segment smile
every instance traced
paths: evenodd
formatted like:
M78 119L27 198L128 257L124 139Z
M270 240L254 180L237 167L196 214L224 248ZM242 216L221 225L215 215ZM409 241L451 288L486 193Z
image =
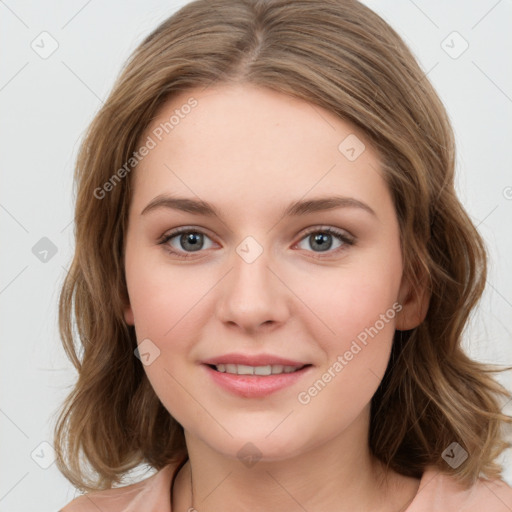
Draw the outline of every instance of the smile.
M281 365L252 366L235 364L202 364L201 367L205 369L207 373L212 380L220 389L244 398L262 398L296 384L303 376L311 371L313 367L311 364L303 365L298 367L294 366Z
M291 373L301 369L302 368L307 365L298 366L278 365L252 366L239 364L219 364L217 365L211 365L217 372L241 375L252 375L265 376L286 373Z

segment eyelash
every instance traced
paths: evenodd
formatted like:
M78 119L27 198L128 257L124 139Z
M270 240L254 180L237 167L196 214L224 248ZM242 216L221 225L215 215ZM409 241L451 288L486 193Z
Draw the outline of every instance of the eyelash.
M346 249L346 246L350 246L355 245L356 240L355 237L348 235L344 232L335 228L329 227L314 227L307 230L298 243L299 243L310 235L316 233L326 233L334 236L344 243L343 245L333 250L326 251L326 254L330 256ZM173 238L183 233L196 233L205 235L209 238L205 232L201 230L188 227L181 227L183 228L178 228L163 236L158 242L159 245L164 245ZM183 253L171 249L169 245L165 245L165 250L170 254L182 259L188 259L194 257L194 253ZM321 259L325 257L318 255L322 253L313 253L316 254L315 258ZM196 251L200 253L204 251Z

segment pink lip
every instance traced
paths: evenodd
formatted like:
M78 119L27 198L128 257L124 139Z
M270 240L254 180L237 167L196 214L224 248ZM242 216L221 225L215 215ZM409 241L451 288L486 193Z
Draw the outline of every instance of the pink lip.
M252 366L256 366L279 365L300 367L310 363L306 362L303 362L292 360L269 354L248 355L237 353L231 353L211 358L201 363L214 365L223 364L238 364Z
M249 375L239 375L220 372L212 368L206 364L200 365L203 366L215 383L224 389L234 394L247 398L253 398L264 397L294 384L312 368L312 366L307 366L301 369L291 373L285 373L265 376ZM297 364L290 364L291 367ZM261 364L256 365L261 367Z

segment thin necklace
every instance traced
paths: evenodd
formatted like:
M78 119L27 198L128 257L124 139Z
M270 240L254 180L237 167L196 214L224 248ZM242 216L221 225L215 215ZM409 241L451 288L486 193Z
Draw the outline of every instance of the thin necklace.
M198 512L194 507L194 496L193 492L192 473L190 463L190 459L187 459L178 472L172 482L171 489L171 502L174 495L174 485L178 475L183 469L188 462L190 474L190 487L191 491L190 496L190 501L191 505L187 512ZM415 499L418 492L416 492L412 499L408 499L404 506L398 512L407 512L406 510L411 503Z
M174 490L175 482L179 474L184 468L187 463L188 463L190 468L190 460L188 459L182 466L176 474L172 482L171 489L171 507L172 505L173 498L175 495ZM194 508L193 504L193 500L194 496L193 495L192 476L191 467L190 470L190 482L191 496L190 498L191 506L188 510L188 512L197 512Z
M191 496L190 500L191 504L189 511L190 512L197 512L194 507L193 502L193 493L192 476L191 467L189 463L190 480Z

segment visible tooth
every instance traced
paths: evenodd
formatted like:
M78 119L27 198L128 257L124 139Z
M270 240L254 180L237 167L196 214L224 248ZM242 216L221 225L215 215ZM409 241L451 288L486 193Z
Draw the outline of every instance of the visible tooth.
M257 375L263 375L261 376L269 375L272 373L272 369L271 365L266 365L268 366L258 366L254 368L254 374Z
M229 364L217 364L216 369L220 372L233 374L266 376L270 375L286 373L291 373L299 369L295 366L277 365L256 366Z
M237 365L237 373L243 375L248 374L246 375L251 375L255 373L254 371L254 367L245 365Z
M272 374L278 374L283 372L283 365L272 365Z
M225 364L225 369L227 373L237 373L237 365L235 364Z

